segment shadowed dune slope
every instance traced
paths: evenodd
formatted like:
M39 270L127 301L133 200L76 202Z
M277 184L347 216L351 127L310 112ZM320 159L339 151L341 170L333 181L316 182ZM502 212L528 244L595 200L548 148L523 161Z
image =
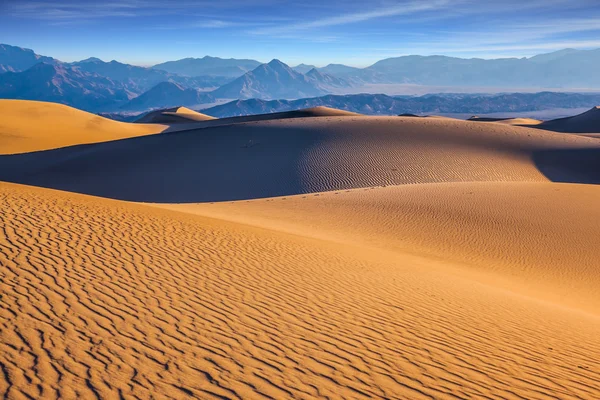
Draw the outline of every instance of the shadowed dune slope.
M250 115L221 118L217 118L209 117L205 120L201 120L193 122L183 120L179 123L171 125L165 132L171 133L222 126L252 122L257 122L274 120L319 117L353 117L362 115L342 110L319 106L320 107L283 112L263 114ZM140 122L146 117L144 117L136 122Z
M16 100L0 100L0 154L10 154L32 152L81 144L102 142L159 133L165 130L168 126L160 125L136 124L123 123L108 119L60 104L44 102Z
M538 126L539 128L557 132L574 133L595 133L600 134L600 106L597 106L581 114L575 116L557 119L544 122Z
M177 107L173 108L165 109L150 112L134 122L139 123L148 123L169 124L176 123L174 124L206 121L216 119L212 117L192 110L185 107Z
M0 156L0 180L53 188L119 199L147 202L197 202L248 199L361 187L432 182L495 181L529 181L600 182L600 142L594 139L497 124L482 124L449 119L386 117L311 117L305 118L254 122L138 138L15 156Z
M465 182L381 187L239 202L169 205L163 207L324 240L428 256L439 260L452 261L468 266L468 275L471 279L478 274L485 281L528 295L599 314L600 300L597 294L600 287L600 248L596 245L600 234L600 186L538 182Z
M200 123L177 126L172 127L168 132L173 132L187 130L228 125L251 122L257 122L275 120L300 118L323 117L356 117L362 115L357 113L321 106L316 107L290 111L264 114L260 114L221 118L214 118Z
M390 251L360 245L359 232L347 232L354 246L277 229L272 221L253 226L207 217L153 207L10 184L0 184L0 295L0 396L7 398L196 398L217 399L332 398L449 399L464 398L591 399L600 397L600 372L596 362L600 351L599 318L519 295L468 277L446 261L405 253L389 237ZM410 223L408 230L419 233L421 223L410 216L445 217L438 225L442 236L452 234L450 223L466 208L454 196L447 207L427 201L427 194L409 194L413 201L426 201L422 207L392 200L396 187L346 194L357 210L347 222L349 207L336 211L335 203L294 198L290 207L305 216L311 207L318 214L297 226L323 227L317 215L332 223L323 236L354 224L375 238L405 229L385 215L396 215L398 206L410 212L402 220ZM501 231L509 213L486 215L485 204L501 205L522 199L497 191L483 195L475 184L477 212L463 223L468 230L480 225L481 235L493 235L490 245L482 238L471 238L497 254L500 233L495 234L496 224L486 218L495 216ZM260 210L240 205L237 214L245 210L264 221L264 213L276 199ZM382 233L369 226L368 218L379 216ZM515 226L528 227L527 215L516 214ZM422 231L413 242L434 241ZM575 233L597 234L590 224ZM436 189L428 195L444 198L444 189ZM530 195L546 196L546 191L531 190ZM515 239L527 237L525 232L517 232ZM288 212L280 224L290 223ZM272 208L276 216L284 210ZM505 196L494 204L496 195Z

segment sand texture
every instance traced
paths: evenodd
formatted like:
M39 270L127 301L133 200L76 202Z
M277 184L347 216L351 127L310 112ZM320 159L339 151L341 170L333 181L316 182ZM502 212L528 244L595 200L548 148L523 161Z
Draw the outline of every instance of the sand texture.
M115 140L112 136L97 144L82 140L87 131L73 131L72 143L47 141L44 151L31 151L32 141L3 137L13 154L0 157L0 219L0 397L11 399L64 398L339 399L600 399L600 245L600 186L600 140L503 124L432 118L342 116L309 116L246 122ZM30 102L22 123L13 118L25 138L43 131L26 116L47 105ZM76 123L83 114L67 109Z

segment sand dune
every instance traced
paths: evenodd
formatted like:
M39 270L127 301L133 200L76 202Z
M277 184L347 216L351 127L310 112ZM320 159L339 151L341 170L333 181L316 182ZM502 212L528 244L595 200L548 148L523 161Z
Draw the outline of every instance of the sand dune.
M524 294L599 314L600 299L597 295L600 284L600 248L596 245L600 232L599 186L532 182L468 182L394 186L348 190L245 202L166 205L162 207L324 240L416 254L470 266L466 270L469 277L479 276L484 280Z
M584 113L575 116L563 118L547 121L539 125L539 128L558 132L573 133L595 133L600 134L600 106L597 106Z
M457 274L443 261L343 244L189 214L60 192L2 184L0 190L3 236L0 249L2 296L0 341L2 369L0 392L9 398L95 397L302 398L326 397L339 398L596 398L600 393L600 377L595 358L600 350L599 319L507 292Z
M54 103L16 100L0 100L0 154L11 154L45 150L81 144L102 142L163 132L168 127L163 125L131 124L118 122L66 106Z
M169 129L169 132L174 132L197 129L252 122L259 122L273 120L319 117L353 117L362 115L352 112L326 107L320 106L311 108L284 112L250 115L222 118L216 118L199 123L174 126Z
M499 123L516 126L533 126L541 124L543 121L531 118L493 118L473 116L467 120L469 121L482 122L492 122Z
M19 135L1 137L13 154L0 156L0 179L121 199L172 204L141 204L0 181L0 397L8 399L55 398L171 398L234 399L327 398L452 399L475 398L554 399L600 399L600 311L600 247L596 244L600 235L600 184L600 140L496 123L476 123L443 118L332 116L327 109L287 115L284 119L214 120L176 124L180 132L125 138L150 127L140 124L109 124L72 108L18 103L8 131ZM56 138L38 124L56 122L71 127ZM88 120L97 143L81 141ZM195 204L172 203L244 199L244 201Z
M195 202L249 199L362 187L416 183L482 181L554 181L587 183L600 182L600 143L594 139L497 124L483 124L447 119L386 117L309 117L305 118L254 122L131 139L22 155L0 157L0 180L53 188L119 199L148 202Z
M223 118L216 118L203 114L197 113L203 117L195 121L191 121L184 118L179 118L179 122L170 124L169 128L163 132L170 133L186 131L245 123L287 119L303 118L326 117L358 116L362 115L342 110L319 106L311 108L277 113L261 114L240 116ZM142 122L163 121L165 117L159 112L160 116L156 117L151 116L153 112L135 122Z
M185 107L176 107L162 110L153 111L143 116L136 121L136 123L147 123L170 124L175 124L206 121L216 119L212 117L192 110Z

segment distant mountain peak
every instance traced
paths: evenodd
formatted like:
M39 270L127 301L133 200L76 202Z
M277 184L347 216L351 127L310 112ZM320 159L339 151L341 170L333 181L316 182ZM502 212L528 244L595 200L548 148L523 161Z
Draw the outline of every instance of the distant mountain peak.
M326 91L312 79L294 70L284 63L277 59L274 59L266 64L262 64L251 71L214 91L213 94L218 98L298 98L325 94Z
M18 72L27 70L39 62L45 62L55 64L61 63L59 61L52 58L36 54L33 50L25 48L4 44L0 44L0 72L5 71Z
M272 59L267 65L271 66L272 67L282 67L289 68L289 66L278 59Z
M78 63L101 63L104 62L100 59L96 57L90 57L89 58L79 61Z

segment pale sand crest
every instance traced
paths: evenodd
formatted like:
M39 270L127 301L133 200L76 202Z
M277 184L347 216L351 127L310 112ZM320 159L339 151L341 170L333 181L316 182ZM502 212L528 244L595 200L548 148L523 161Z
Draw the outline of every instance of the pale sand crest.
M164 131L168 126L157 124L129 124L108 119L60 104L43 102L19 100L0 100L0 154L10 154L31 152L83 144L103 142L131 137L147 135Z
M543 121L531 118L490 118L474 116L468 119L469 121L480 122L492 122L510 125L517 126L533 126L541 124Z
M185 107L175 107L173 108L158 110L147 113L136 121L138 123L174 124L196 122L206 121L215 119L213 117L197 112Z

